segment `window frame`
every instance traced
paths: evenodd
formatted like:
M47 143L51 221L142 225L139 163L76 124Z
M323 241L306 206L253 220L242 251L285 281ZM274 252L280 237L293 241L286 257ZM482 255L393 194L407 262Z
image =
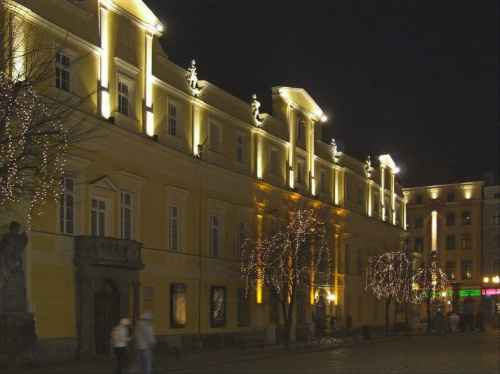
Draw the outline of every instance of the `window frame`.
M168 247L170 251L179 252L179 232L180 210L180 205L171 203L168 206L168 221L169 219L168 227L169 233L168 231L169 236L168 241ZM175 216L173 211L175 210Z
M91 199L91 235L98 237L103 237L107 236L108 225L107 218L107 211L109 203L108 199L106 199L100 196L93 196ZM93 207L93 203L95 200L97 203L97 207ZM104 208L100 208L100 203L104 203ZM102 233L101 230L101 222L102 224Z
M462 225L471 225L472 218L471 216L471 212L469 211L462 211Z
M220 216L215 214L210 214L209 225L209 248L211 257L219 257L220 227L219 222L220 224Z
M446 261L445 264L445 273L448 279L453 280L457 279L456 278L456 261Z
M167 105L167 133L170 135L175 137L179 137L179 115L180 109L178 105L174 103L169 101ZM175 114L172 114L172 109L175 109ZM173 128L176 130L172 131L172 129ZM175 122L173 126L172 122Z
M76 182L75 178L63 177L62 182L62 186L60 198L60 207L59 214L60 222L59 229L62 234L74 235L76 227L76 209L75 205L76 199ZM68 181L72 181L72 189L68 189ZM72 224L72 230L68 230L68 224L70 221ZM72 212L72 220L68 218L68 212ZM68 198L73 201L68 203ZM67 205L71 205L70 207Z
M71 80L72 76L71 71L73 55L67 51L63 50L57 50L55 54L55 81L54 83L55 87L63 91L71 92L72 87ZM68 73L69 77L66 81L62 76L64 72ZM62 62L63 58L69 59L69 64L67 65ZM67 82L67 90L64 86L64 82ZM61 57L61 61L57 60L60 55Z
M472 260L462 260L461 263L461 279L465 280L467 279L471 279L473 278L472 271ZM470 275L467 274L467 270L469 270Z
M470 233L462 233L461 238L461 249L464 250L470 250L472 249L471 245L472 243L472 237Z
M120 196L120 235L121 239L133 239L133 194L129 192L125 191L121 191ZM123 202L125 201L127 196L130 197L130 203ZM126 219L125 214L127 212L129 212L129 220ZM127 229L127 222L128 220L128 232Z

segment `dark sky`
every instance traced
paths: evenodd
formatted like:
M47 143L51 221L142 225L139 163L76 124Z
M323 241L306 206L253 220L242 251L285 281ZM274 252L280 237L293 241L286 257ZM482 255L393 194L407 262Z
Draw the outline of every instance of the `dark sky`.
M271 113L271 86L303 87L331 118L324 128L324 141L328 144L333 136L342 151L364 162L367 155L391 154L402 170L398 177L405 187L481 180L483 171L495 171L497 179L500 161L499 116L499 3L495 1L443 1L431 0L425 1L278 0L144 0L167 27L161 41L166 53L173 62L187 69L192 59L196 59L198 78L209 81L250 104L252 93L257 93L262 113Z

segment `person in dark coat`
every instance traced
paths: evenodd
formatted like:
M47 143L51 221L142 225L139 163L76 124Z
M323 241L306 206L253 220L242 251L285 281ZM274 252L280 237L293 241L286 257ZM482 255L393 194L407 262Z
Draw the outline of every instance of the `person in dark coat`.
M475 320L475 327L481 331L485 331L484 322L484 315L480 309L479 309L476 315Z
M468 330L472 332L474 329L474 314L475 313L471 312L467 314L466 319L466 323Z
M463 310L461 310L459 316L459 321L457 327L461 329L464 333L466 330L466 316Z

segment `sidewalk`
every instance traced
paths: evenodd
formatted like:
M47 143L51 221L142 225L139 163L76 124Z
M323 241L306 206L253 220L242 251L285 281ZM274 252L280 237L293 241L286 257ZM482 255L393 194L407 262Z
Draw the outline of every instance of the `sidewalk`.
M225 363L229 363L242 362L289 355L306 354L312 352L325 351L335 349L351 347L363 344L370 344L377 341L384 340L397 340L409 337L402 334L398 336L386 336L382 334L375 334L368 340L363 340L363 336L358 336L356 341L350 339L345 342L332 345L327 343L320 346L315 342L306 347L302 344L292 343L290 351L285 351L282 344L266 345L262 353L259 348L253 353L248 352L245 354L239 350L234 354L234 347L228 346L211 348L191 349L181 350L179 363L171 356L167 363L167 355L155 355L153 358L153 373L164 373L193 368L207 367L208 372L210 367ZM20 373L51 373L55 374L70 373L114 373L116 369L116 360L108 356L97 356L89 360L84 361L78 360L59 363L17 372ZM421 332L412 332L409 336L418 334Z

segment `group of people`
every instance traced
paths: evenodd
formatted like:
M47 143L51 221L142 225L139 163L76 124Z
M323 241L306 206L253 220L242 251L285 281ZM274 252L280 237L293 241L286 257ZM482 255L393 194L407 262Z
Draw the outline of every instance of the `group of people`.
M146 312L140 316L133 329L132 335L130 335L130 319L124 318L119 321L119 324L114 327L111 334L111 342L113 351L117 358L117 374L123 373L127 359L127 351L130 341L133 341L134 362L133 366L129 369L128 373L134 373L141 372L146 374L150 374L152 369L152 350L156 341L153 327L150 322L153 317L152 313Z
M485 331L484 322L484 315L480 309L474 316L474 312L466 313L462 310L458 316L452 312L448 312L445 316L439 309L434 316L434 328L436 335L440 335L443 333L455 332L456 330L460 330L464 332L469 331L474 331L476 328L480 331Z

